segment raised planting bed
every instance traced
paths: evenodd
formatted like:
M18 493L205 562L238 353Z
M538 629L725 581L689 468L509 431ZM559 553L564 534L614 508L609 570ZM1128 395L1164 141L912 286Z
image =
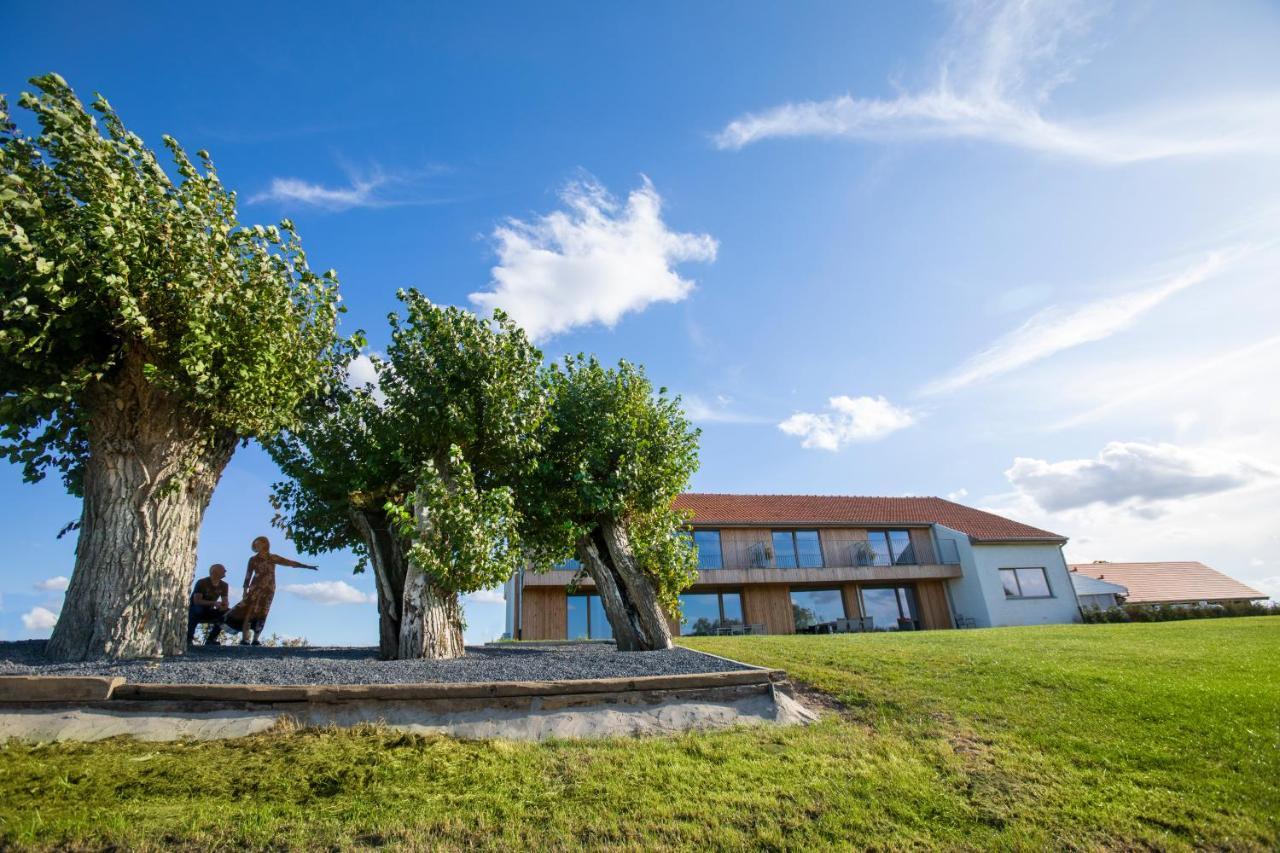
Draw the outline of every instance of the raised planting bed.
M269 730L285 719L296 725L353 725L379 722L414 732L440 732L462 736L534 739L666 732L764 722L804 722L812 717L791 698L783 673L681 648L663 652L623 653L601 643L524 646L508 644L469 648L466 657L449 661L378 661L371 648L199 648L182 657L160 661L96 662L57 665L43 660L41 643L0 643L0 736L36 740L91 740L125 734L149 740L236 737Z

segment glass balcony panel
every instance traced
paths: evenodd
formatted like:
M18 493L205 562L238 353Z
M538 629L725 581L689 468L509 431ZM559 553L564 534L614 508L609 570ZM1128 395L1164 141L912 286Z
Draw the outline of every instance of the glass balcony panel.
M798 567L803 568L820 568L824 565L821 545L818 532L814 530L795 531L795 541Z
M797 558L792 531L773 531L772 540L774 556L774 565L781 569L791 569L797 567Z

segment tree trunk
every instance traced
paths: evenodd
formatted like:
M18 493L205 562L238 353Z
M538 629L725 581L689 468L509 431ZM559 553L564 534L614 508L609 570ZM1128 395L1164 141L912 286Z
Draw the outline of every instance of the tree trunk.
M181 402L148 384L139 365L122 367L116 380L86 405L89 455L84 470L82 511L74 570L57 623L45 652L55 660L74 661L98 657L131 658L180 654L185 651L188 594L195 570L196 549L202 519L214 489L235 448L235 434L218 432L195 420Z
M624 524L613 519L601 518L595 529L578 543L578 553L588 573L592 577L611 625L617 647L621 651L641 651L671 649L673 645L669 624L652 581L636 563Z
M464 656L462 607L457 594L439 587L426 572L409 563L403 587L398 655L402 659L450 659ZM419 530L425 530L431 522L419 501L415 501L415 520Z
M365 544L374 571L378 598L379 626L379 654L382 659L396 659L399 655L401 624L401 600L404 592L408 566L406 543L392 530L386 512L353 510L351 516Z
M402 659L425 658L439 660L465 656L462 613L458 594L440 589L425 572L411 565L405 580L399 642L398 657Z

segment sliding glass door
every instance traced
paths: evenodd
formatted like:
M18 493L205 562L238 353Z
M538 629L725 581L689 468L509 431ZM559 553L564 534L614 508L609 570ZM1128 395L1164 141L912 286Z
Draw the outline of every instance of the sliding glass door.
M863 616L872 619L869 629L879 631L913 630L919 627L914 589L910 586L863 586L860 591Z

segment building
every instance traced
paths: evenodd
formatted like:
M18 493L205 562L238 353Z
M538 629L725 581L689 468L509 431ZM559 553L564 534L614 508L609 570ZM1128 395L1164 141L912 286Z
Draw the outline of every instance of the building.
M1077 598L1062 554L1063 536L932 496L908 498L688 493L677 498L676 506L689 512L700 565L697 583L682 595L683 624L672 626L682 634L749 631L777 634L855 630L909 630L1080 622ZM567 588L578 573L574 563L543 573L521 572L506 585L508 636L526 640L611 636L601 603L588 578L571 594Z
M1197 561L1120 563L1096 561L1092 563L1071 565L1072 573L1120 585L1128 589L1124 603L1146 605L1169 604L1229 604L1265 600L1268 596Z
M1103 610L1118 606L1126 600L1128 589L1124 586L1095 578L1072 569L1071 579L1081 608Z

